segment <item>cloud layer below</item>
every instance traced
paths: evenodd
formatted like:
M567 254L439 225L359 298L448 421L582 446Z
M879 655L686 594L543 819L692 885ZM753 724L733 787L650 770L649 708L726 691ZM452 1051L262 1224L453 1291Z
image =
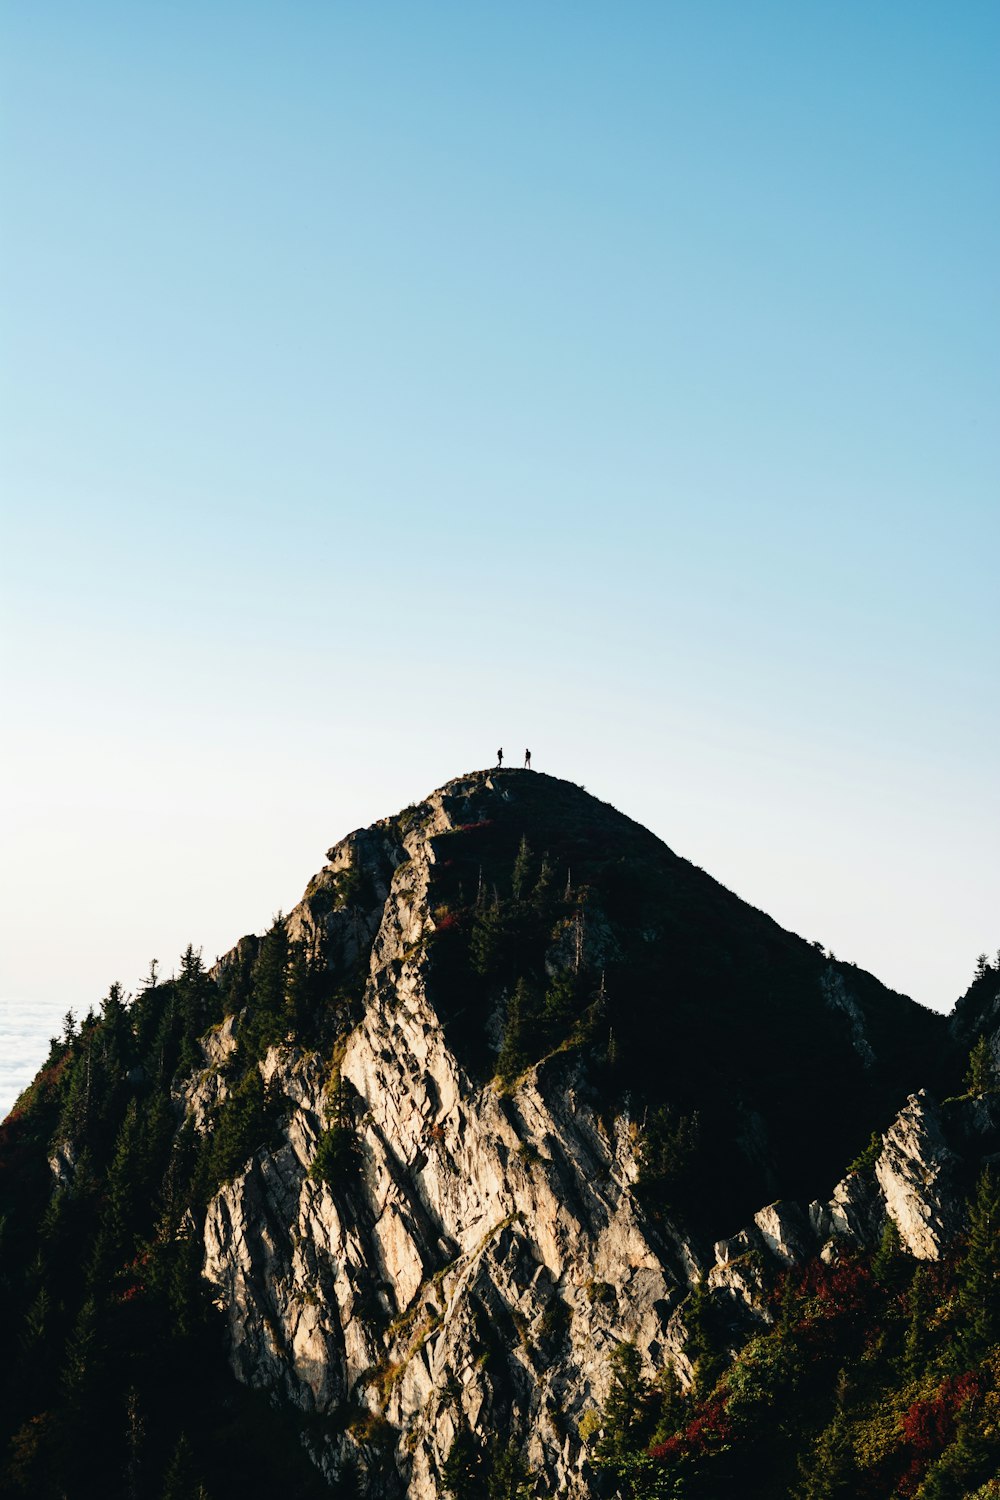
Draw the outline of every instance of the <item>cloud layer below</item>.
M0 1119L4 1118L21 1092L31 1081L47 1055L50 1037L61 1030L59 1007L51 1002L0 999Z

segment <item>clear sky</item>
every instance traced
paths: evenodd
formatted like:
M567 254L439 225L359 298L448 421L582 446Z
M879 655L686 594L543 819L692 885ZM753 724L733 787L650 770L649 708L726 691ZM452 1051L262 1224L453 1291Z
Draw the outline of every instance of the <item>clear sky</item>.
M10 1007L86 1008L117 978L132 987L154 953L168 970L189 939L211 956L295 901L332 840L507 748L612 800L754 904L923 1001L947 1009L1000 938L998 495L1000 8L992 3L538 3L34 4L18 0L2 16L2 367L4 827L0 993Z

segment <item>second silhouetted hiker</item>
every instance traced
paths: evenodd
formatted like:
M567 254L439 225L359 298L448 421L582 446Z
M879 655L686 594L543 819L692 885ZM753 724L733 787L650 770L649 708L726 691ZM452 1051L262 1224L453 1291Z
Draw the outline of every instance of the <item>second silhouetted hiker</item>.
M526 769L531 769L531 754L530 749L525 748L525 754L524 765Z
M503 761L503 752L502 747L497 751L497 764L498 768L502 767Z

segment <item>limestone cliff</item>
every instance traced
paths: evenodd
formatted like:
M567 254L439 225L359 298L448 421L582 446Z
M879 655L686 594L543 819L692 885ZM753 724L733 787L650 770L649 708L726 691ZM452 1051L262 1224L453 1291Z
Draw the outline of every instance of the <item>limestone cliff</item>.
M173 976L128 997L114 984L99 1009L68 1025L0 1133L0 1492L75 1500L235 1500L284 1490L306 1500L676 1499L752 1494L763 1500L815 1500L818 1493L984 1498L1000 1461L1000 1171L1000 1109L1000 969L981 957L972 986L948 1023L754 910L637 824L572 784L525 771L463 775L418 804L339 841L295 908L207 969L190 945Z
M701 1277L728 1314L734 1347L760 1312L755 1287L766 1257L784 1264L876 1239L888 1214L914 1256L935 1257L959 1217L960 1154L953 1137L979 1148L997 1129L989 1108L972 1104L947 1122L925 1094L912 1097L884 1137L876 1160L809 1208L778 1200L723 1241L710 1232L778 1191L808 1187L800 1164L812 1156L814 1185L895 1091L903 1098L897 1059L925 1062L934 1022L857 971L831 963L723 890L615 811L554 779L512 772L461 777L417 807L340 842L287 921L287 933L320 963L341 1008L329 1049L302 1046L293 1029L258 1062L280 1129L211 1200L204 1222L204 1273L227 1320L231 1365L239 1379L308 1414L304 1442L331 1481L354 1469L367 1496L436 1498L451 1444L463 1431L515 1443L548 1493L581 1497L597 1493L579 1423L604 1398L609 1351L633 1340L651 1371L670 1363L687 1382L685 1299ZM498 1056L526 990L516 989L519 966L547 993L578 995L559 1032L539 1000L535 1052L498 1076ZM246 1018L237 1013L204 1040L204 1066L183 1085L183 1108L202 1129L226 1089L225 1062ZM542 913L534 961L518 928L503 925L505 879L523 906ZM332 1118L353 1149L329 1180L309 1171ZM815 1073L785 1081L781 1054L789 1029L811 1040L795 1065ZM466 961L473 927L482 950L490 923L501 932L494 970ZM734 1084L734 1055L760 1060L760 1076ZM687 1135L678 1126L674 1097L698 1104ZM650 1144L661 1126L673 1157L664 1169ZM241 961L242 946L219 963L221 980ZM711 945L722 929L741 935L721 951ZM796 1151L782 1136L791 1115L800 1136ZM697 1140L689 1162L677 1142Z

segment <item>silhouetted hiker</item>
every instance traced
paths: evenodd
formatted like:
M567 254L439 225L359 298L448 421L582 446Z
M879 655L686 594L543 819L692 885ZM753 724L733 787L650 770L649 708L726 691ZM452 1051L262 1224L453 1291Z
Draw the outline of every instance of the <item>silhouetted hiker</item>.
M498 768L502 767L503 759L503 752L502 747L497 751L497 764Z
M525 759L524 764L526 769L531 769L531 754L530 749L525 749Z

